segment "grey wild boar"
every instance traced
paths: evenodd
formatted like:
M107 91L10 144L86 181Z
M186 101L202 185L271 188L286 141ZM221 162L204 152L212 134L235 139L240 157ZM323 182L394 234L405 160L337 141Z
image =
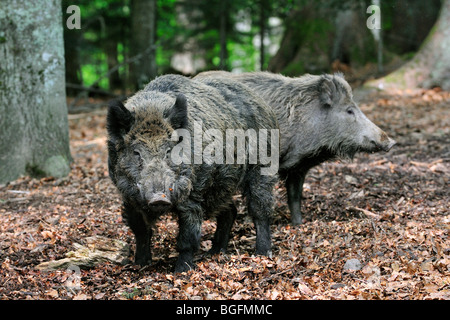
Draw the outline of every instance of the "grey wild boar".
M256 254L271 255L270 221L272 216L274 200L272 192L277 179L279 155L279 130L276 117L271 109L242 84L228 79L213 79L193 80L179 75L166 75L157 78L126 101L125 105L118 101L110 103L107 116L108 146L108 164L110 177L122 195L124 219L135 235L136 242L135 263L141 265L151 264L151 236L155 222L161 215L171 212L178 217L179 230L177 240L178 259L175 266L175 272L182 272L194 267L193 258L199 247L203 219L215 216L217 220L217 227L210 252L214 253L226 250L232 225L238 212L231 197L239 190L245 196L249 214L253 219L256 229ZM247 134L265 132L258 141L261 161L251 155L233 159L241 151L234 147L235 137L238 141L242 132ZM268 169L267 154L270 150L276 167L263 174L263 169ZM248 151L245 141L240 146ZM271 138L267 138L267 131L271 131Z
M308 75L292 78L267 72L258 72L237 74L221 71L210 71L198 74L194 79L207 78L231 78L248 86L275 111L280 125L280 154L279 175L285 182L287 192L288 204L291 214L291 220L294 225L302 223L301 202L304 181L307 173L311 168L329 160L337 158L346 159L352 159L357 152L367 152L388 151L396 143L386 133L368 119L353 100L352 89L341 74L329 75Z

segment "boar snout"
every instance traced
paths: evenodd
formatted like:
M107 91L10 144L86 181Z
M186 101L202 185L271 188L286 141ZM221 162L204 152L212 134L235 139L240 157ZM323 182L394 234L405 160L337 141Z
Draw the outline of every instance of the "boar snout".
M383 150L383 151L387 151L386 152L390 150L396 143L396 141L394 139L388 138L389 139L387 144L384 145Z
M388 152L396 143L396 141L390 138L389 139L389 140L385 142L382 142L374 140L370 140L370 144L371 146L368 151L372 152L372 153L381 151Z
M362 151L370 152L389 151L397 142L391 138L381 129L366 118L366 122L365 127L366 125L365 133L363 136L363 145L367 146L362 148Z
M148 198L148 204L151 209L155 211L164 211L168 210L171 206L172 204L170 200L166 194L164 193L158 192L160 193L155 193L150 195Z
M380 137L379 141L372 140L370 141L372 145L373 145L375 150L373 151L381 151L381 150L386 152L390 150L396 143L396 141L389 137L388 136L385 132L382 131L380 135Z

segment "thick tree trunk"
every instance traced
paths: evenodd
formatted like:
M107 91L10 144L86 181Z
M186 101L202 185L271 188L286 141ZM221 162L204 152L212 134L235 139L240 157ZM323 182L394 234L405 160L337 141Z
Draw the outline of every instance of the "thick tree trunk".
M438 20L428 36L423 43L421 48L414 58L397 70L383 78L366 83L369 86L375 86L379 88L414 88L418 87L429 88L436 86L442 87L445 90L450 90L450 0L444 0Z
M64 53L61 4L60 0L2 0L0 11L0 183L11 181L23 174L60 177L67 175L70 170L69 164L71 160L69 145L67 111L65 89Z
M151 80L156 77L157 72L156 69L155 49L156 19L156 0L131 0L131 31L132 35L131 44L131 57L142 55L141 58L131 65L131 70L130 75L133 83L137 88L141 88Z

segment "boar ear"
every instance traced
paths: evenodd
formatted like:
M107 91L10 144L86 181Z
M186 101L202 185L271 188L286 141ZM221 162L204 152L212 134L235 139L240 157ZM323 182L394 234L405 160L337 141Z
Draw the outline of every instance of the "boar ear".
M168 110L167 110L165 115L170 123L174 129L185 128L186 128L188 124L187 109L187 102L186 98L183 94L179 94L176 99L175 104Z
M111 140L115 142L116 141L122 139L125 134L130 130L132 125L134 121L134 116L119 100L115 100L110 102L108 107L107 122L107 130Z
M337 90L332 77L331 77L327 75L322 75L319 84L319 98L322 105L329 107L333 105L333 101L337 94Z

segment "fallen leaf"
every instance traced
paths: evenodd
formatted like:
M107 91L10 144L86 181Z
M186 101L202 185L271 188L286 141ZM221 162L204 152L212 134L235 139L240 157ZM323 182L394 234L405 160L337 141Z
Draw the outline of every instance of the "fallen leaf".
M58 291L57 291L54 289L47 291L46 294L47 295L53 298L58 298L59 296Z
M90 298L85 294L81 293L80 293L79 293L73 297L73 300L86 300Z

